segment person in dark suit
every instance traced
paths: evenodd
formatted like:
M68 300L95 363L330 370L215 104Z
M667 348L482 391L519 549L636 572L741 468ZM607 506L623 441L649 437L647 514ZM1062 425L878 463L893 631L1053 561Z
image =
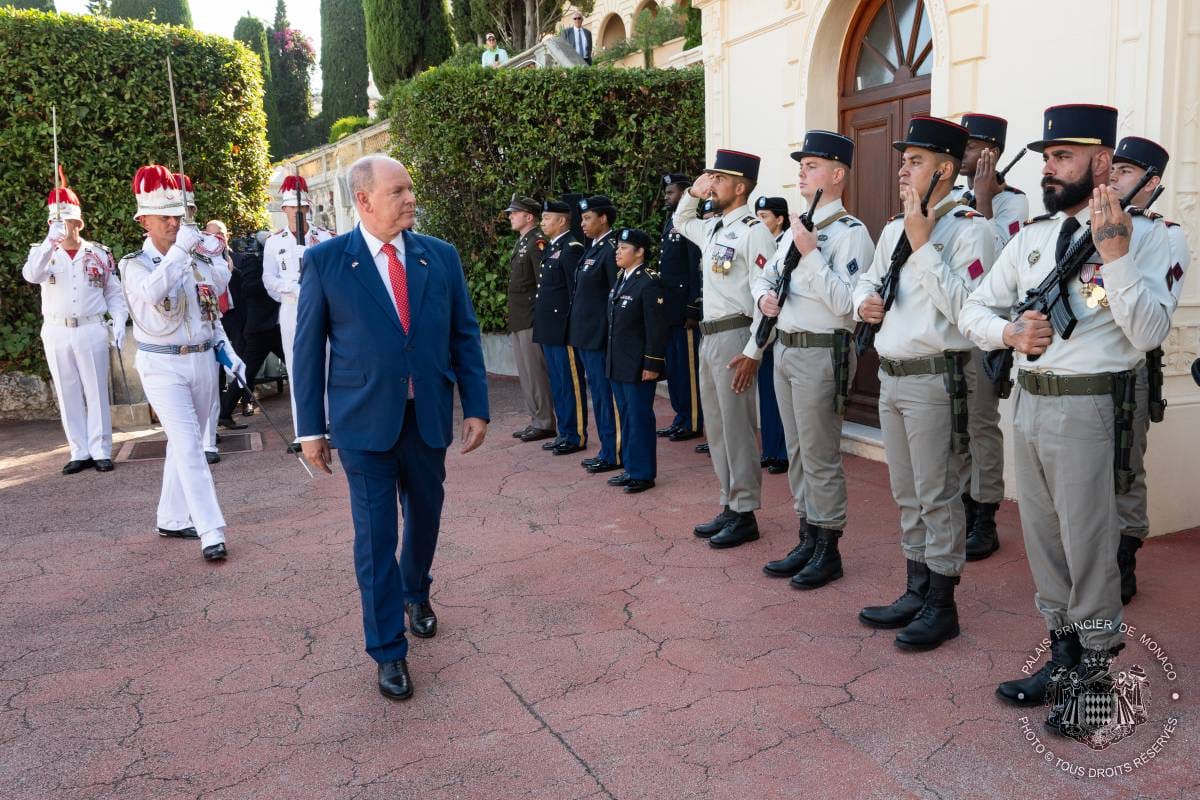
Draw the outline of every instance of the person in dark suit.
M699 393L698 377L702 283L699 248L676 229L672 217L682 195L691 182L689 175L670 173L662 177L662 193L667 214L661 235L659 264L664 293L664 311L668 326L666 378L670 400L675 415L671 425L656 432L658 436L668 438L675 443L702 436L703 416Z
M640 493L654 487L656 475L656 441L653 405L656 382L665 374L665 351L667 335L663 290L659 276L644 265L651 247L650 236L641 230L625 228L619 234L616 261L622 270L610 294L608 310L608 339L606 370L618 409L621 429L621 458L626 470L608 480L609 485L624 487L626 494Z
M248 393L243 393L238 386L228 387L222 398L218 424L227 428L238 428L231 415L237 403L242 398L248 404L253 401L253 392L257 378L268 355L273 353L283 362L284 356L279 319L279 304L268 293L263 283L262 253L256 245L234 251L235 278L231 278L231 295L234 301L234 309L241 309L243 315L242 342L244 350L240 351L247 365Z
M548 370L558 433L558 438L541 446L557 455L567 455L587 449L587 401L583 365L577 350L567 343L571 304L576 282L576 271L586 248L570 229L571 206L563 200L548 200L543 203L541 229L550 242L542 255L533 318L533 342L541 346Z
M572 26L563 30L562 37L580 56L588 65L592 65L593 45L591 32L583 26L584 15L577 9L572 16Z
M352 164L347 176L361 223L350 232L307 249L303 262L292 373L298 414L297 433L306 460L329 474L330 441L325 438L325 397L327 392L331 441L338 448L348 483L355 531L354 558L363 608L366 650L377 663L378 689L388 699L403 700L412 695L404 620L407 613L414 636L434 637L438 621L429 601L430 575L443 509L446 450L453 440L453 395L456 384L463 409L462 452L470 452L484 442L490 413L480 331L457 250L445 241L412 232L416 206L411 177L403 164L387 156L369 155ZM398 525L397 496L404 515L403 543L397 564Z

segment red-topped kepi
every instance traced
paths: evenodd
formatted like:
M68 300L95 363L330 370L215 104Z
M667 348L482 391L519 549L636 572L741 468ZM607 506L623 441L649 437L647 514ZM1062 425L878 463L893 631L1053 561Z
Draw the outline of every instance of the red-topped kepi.
M132 183L132 188L137 204L137 209L134 216L135 220L144 215L155 215L184 217L185 211L183 195L172 173L163 165L151 164L138 169Z
M191 177L180 173L174 173L173 176L179 189L185 193L186 201L186 205L194 210L197 206Z
M297 189L299 190L300 206L311 206L308 187L304 178L298 175L287 175L280 186L279 195L281 207L297 207Z

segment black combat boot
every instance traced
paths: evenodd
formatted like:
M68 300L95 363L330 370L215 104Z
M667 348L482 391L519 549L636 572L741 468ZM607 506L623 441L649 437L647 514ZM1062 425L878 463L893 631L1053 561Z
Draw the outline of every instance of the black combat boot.
M711 537L719 532L727 525L736 518L736 512L733 512L727 504L723 509L714 519L709 522L697 525L694 529L694 535L698 537L705 538Z
M859 621L871 627L888 629L902 627L908 624L922 608L929 589L930 571L926 564L908 559L906 563L907 567L907 583L905 592L888 606L871 606L863 608L859 615Z
M763 567L763 571L767 574L774 577L792 577L799 573L812 557L816 543L816 536L813 532L813 527L803 518L800 522L799 535L799 543L784 558L769 562Z
M1084 702L1081 697L1070 697L1070 687L1075 686L1083 687L1103 685L1115 652L1107 649L1101 650L1083 649L1077 665L1070 670L1059 673L1060 677L1061 687L1057 693L1057 701L1050 708L1045 725L1051 733L1064 737L1071 732L1078 734L1080 725L1078 719L1069 721L1075 731L1063 731L1064 715L1070 700L1076 703ZM1111 677L1106 680L1111 687Z
M735 547L759 539L760 535L754 511L746 512L732 512L734 516L720 531L708 540L709 546L718 549Z
M960 630L953 589L959 582L959 576L947 576L931 571L929 589L924 605L913 619L897 636L895 642L898 648L913 651L930 650L959 635Z
M966 560L971 561L986 559L999 548L995 516L1000 504L990 503L977 503L973 524L967 527L966 548Z
M1077 634L1073 631L1063 632L1053 631L1050 634L1051 643L1050 658L1038 671L1026 678L1003 682L997 686L996 693L1001 699L1011 704L1021 706L1038 706L1044 703L1046 695L1046 688L1052 676L1060 667L1067 671L1073 668L1080 662L1082 649Z
M964 492L961 497L965 513L965 529L969 534L974 525L978 507L978 503L970 496L969 492Z
M1128 604L1137 593L1137 585L1135 572L1136 564L1136 552L1143 544L1142 540L1132 536L1121 534L1118 552L1118 564L1120 572L1121 586L1121 597L1123 605Z
M790 583L793 587L801 589L816 589L844 576L838 545L842 531L818 527L814 527L817 539L813 555L801 571L791 579Z

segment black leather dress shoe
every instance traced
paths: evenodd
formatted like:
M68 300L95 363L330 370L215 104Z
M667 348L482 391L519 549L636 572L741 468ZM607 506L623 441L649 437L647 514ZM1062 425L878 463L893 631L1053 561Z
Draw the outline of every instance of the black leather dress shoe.
M437 617L428 601L413 603L405 603L405 610L409 620L409 628L412 634L420 638L431 638L435 636L437 628Z
M609 462L601 461L597 461L597 462L587 467L586 468L589 473L596 474L618 470L622 468L621 465Z
M94 468L99 472L109 472L114 470L113 462L109 459L94 459Z
M699 437L703 434L699 431L688 431L680 429L669 436L669 441L674 442L679 442L691 440Z
M523 428L519 430L515 431L511 434L513 438L521 439L525 434L534 429L532 425L528 425Z
M287 450L287 454L296 454L302 452L302 447L300 442L294 441L288 445Z
M253 416L256 412L256 408L254 404L247 404L241 412L241 416L245 417L249 417Z
M655 480L645 480L631 479L624 487L623 491L627 494L634 494L643 492L655 486Z
M199 539L198 531L193 527L188 527L176 530L159 527L157 530L160 537L169 538L192 539Z
M225 543L221 542L216 544L203 548L202 553L205 560L211 562L224 560L227 556L227 549Z
M698 445L694 447L695 452L707 455L710 455L709 443L703 443Z
M556 456L561 456L573 454L577 452L580 452L586 449L582 444L577 444L573 445L567 442L561 442L553 448L553 454Z
M587 468L591 466L600 462L602 460L598 456L582 459L580 463L582 467Z
M656 432L656 436L663 438L668 437L680 430L677 426L672 425L665 428L657 429Z
M625 472L621 472L619 475L612 477L607 480L607 484L611 486L627 486L633 479Z
M788 470L788 461L785 459L768 459L768 463L766 469L769 474L785 474Z
M551 451L562 443L560 439L555 439L555 440L544 442L541 446L542 449L546 451Z
M525 434L518 438L523 442L528 442L541 441L547 439L551 439L557 435L555 430L535 428L531 428Z
M247 428L247 424L238 422L229 417L222 417L218 419L218 425L223 428L234 430L239 430Z
M62 468L62 475L69 475L76 474L90 467L94 467L95 463L91 458L81 460L71 460Z
M205 451L205 457L208 464L212 465L220 462L221 458L219 453L214 451Z
M407 666L406 660L402 659L397 661L379 663L377 670L378 687L381 694L391 700L405 700L411 697L413 693L413 689Z

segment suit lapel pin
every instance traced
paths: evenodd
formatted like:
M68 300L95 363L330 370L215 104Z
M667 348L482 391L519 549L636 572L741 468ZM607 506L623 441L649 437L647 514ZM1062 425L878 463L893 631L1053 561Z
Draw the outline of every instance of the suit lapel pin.
M354 261L350 265L352 269L357 268L357 267L359 263L360 262Z
M428 266L428 264L427 260L423 258L419 258L419 263L423 266Z

